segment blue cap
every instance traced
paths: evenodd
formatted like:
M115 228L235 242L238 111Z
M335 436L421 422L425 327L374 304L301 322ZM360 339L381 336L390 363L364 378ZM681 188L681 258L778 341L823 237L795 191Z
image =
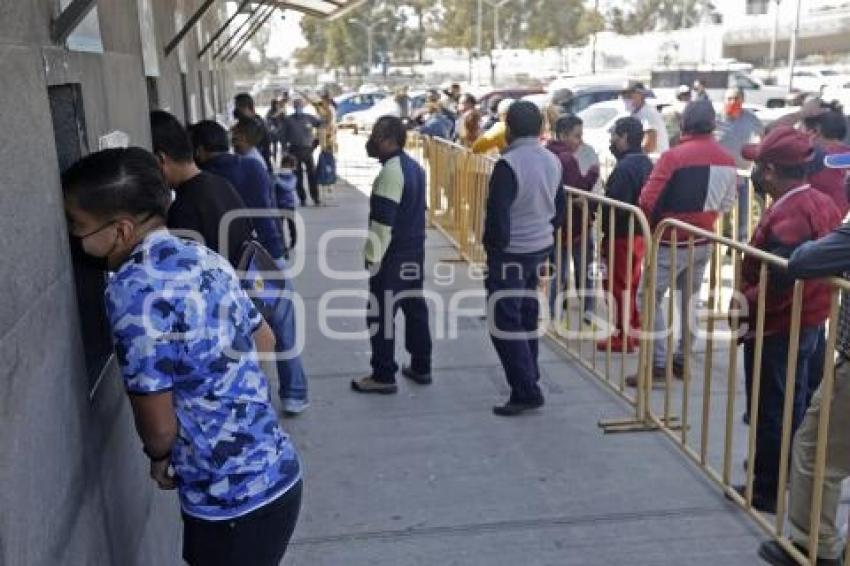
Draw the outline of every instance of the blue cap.
M827 155L824 160L824 163L827 167L839 169L850 168L850 153L844 153L840 154Z

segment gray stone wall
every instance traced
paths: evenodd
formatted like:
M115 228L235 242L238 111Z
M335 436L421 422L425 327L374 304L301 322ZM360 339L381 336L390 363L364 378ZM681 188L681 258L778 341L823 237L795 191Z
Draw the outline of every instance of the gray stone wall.
M176 493L158 492L151 481L119 375L112 366L91 396L85 367L71 261L62 206L57 157L47 90L50 85L81 84L89 145L94 151L99 137L116 129L128 133L133 145L149 146L148 99L141 55L141 39L136 0L99 1L99 16L104 54L71 52L49 40L50 21L58 8L58 0L0 0L0 189L0 375L0 566L179 564L181 531ZM176 52L166 59L161 49L174 33L174 0L153 0L160 69L157 85L160 103L183 119L183 99ZM197 63L197 36L193 31L186 39L188 89L198 97L198 67L209 76L209 65ZM219 14L212 10L202 23L211 34ZM186 18L201 0L185 0Z

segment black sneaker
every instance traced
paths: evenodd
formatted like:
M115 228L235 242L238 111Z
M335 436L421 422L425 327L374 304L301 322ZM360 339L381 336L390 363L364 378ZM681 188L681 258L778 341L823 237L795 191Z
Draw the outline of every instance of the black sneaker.
M773 566L798 566L798 562L776 541L766 541L760 545L758 552L759 557L760 557L769 564ZM842 562L840 558L834 559L818 558L816 561L816 566L841 566ZM804 556L808 556L807 550L795 542L794 545Z
M420 373L416 371L410 366L403 366L401 371L402 375L403 375L419 385L430 385L432 382L432 377L430 372L426 373Z
M498 416L516 416L525 412L537 409L544 405L544 400L542 398L536 401L521 402L509 401L503 405L493 407L493 413Z
M398 389L396 383L391 383L376 381L371 375L363 378L352 380L351 385L352 390L361 393L390 394L396 394Z

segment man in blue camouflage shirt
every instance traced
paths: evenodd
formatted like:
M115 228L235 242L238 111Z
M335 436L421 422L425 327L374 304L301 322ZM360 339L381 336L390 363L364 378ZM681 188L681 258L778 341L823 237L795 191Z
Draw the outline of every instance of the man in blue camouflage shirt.
M190 565L278 565L297 521L301 492L301 470L294 446L280 427L270 401L268 382L259 365L258 352L273 352L274 336L245 292L227 260L196 242L182 240L164 230L165 213L170 197L155 157L140 148L101 151L84 159L70 169L63 180L70 229L87 255L100 259L113 274L106 288L106 305L119 363L146 455L151 459L151 476L162 489L178 489L184 520L184 558Z

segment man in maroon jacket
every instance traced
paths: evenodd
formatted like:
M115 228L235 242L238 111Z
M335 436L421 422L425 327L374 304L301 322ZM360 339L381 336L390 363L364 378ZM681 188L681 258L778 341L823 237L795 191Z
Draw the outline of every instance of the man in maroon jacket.
M737 176L734 158L712 137L716 122L716 114L710 100L698 100L687 104L682 117L680 144L661 155L640 195L639 204L653 228L665 218L674 218L713 233L718 215L730 210L737 200ZM664 383L666 376L666 336L674 329L668 329L663 310L667 291L680 293L681 323L678 349L674 355L672 366L673 375L681 380L685 370L685 333L691 333L691 346L695 343L690 304L698 297L712 248L707 240L695 237L694 260L691 288L686 288L688 279L688 232L668 229L663 235L656 259L656 273L652 383ZM637 376L633 375L626 379L628 386L637 386ZM644 306L640 316L647 317ZM677 236L675 246L673 240L674 231ZM647 284L644 277L642 288Z
M812 141L803 133L785 125L772 130L760 144L744 146L744 158L755 162L752 178L756 191L771 196L772 204L765 211L755 229L749 245L788 258L802 243L824 237L841 223L840 213L830 197L812 187L805 179L807 167L814 155ZM753 508L773 514L776 508L787 363L790 342L793 281L778 270L770 270L765 303L764 334L761 364L753 494ZM810 368L819 366L816 359L818 343L822 335L830 304L830 288L827 283L816 280L804 284L792 419L792 435L801 422L807 407ZM752 256L745 256L742 266L742 293L748 306L745 333L741 338L744 345L744 360L748 405L754 377L755 336L758 292L761 262ZM733 300L732 310L738 308L737 300ZM737 490L743 494L745 486L737 486Z
M570 222L565 219L561 232L561 291L567 287L567 269L570 259L572 260L577 291L583 299L584 320L589 323L592 319L595 304L591 274L594 257L594 247L592 225L595 207L593 202L588 202L587 227L584 251L584 276L582 272L582 233L583 205L574 195ZM546 148L557 156L562 166L562 185L591 192L599 177L599 169L598 164L591 165L586 173L582 173L576 153L583 146L583 121L575 115L563 115L556 120L554 128L554 139L547 143ZM554 319L556 300L559 291L557 284L558 278L553 276L550 286L549 301L550 313ZM570 242L573 250L570 258Z

